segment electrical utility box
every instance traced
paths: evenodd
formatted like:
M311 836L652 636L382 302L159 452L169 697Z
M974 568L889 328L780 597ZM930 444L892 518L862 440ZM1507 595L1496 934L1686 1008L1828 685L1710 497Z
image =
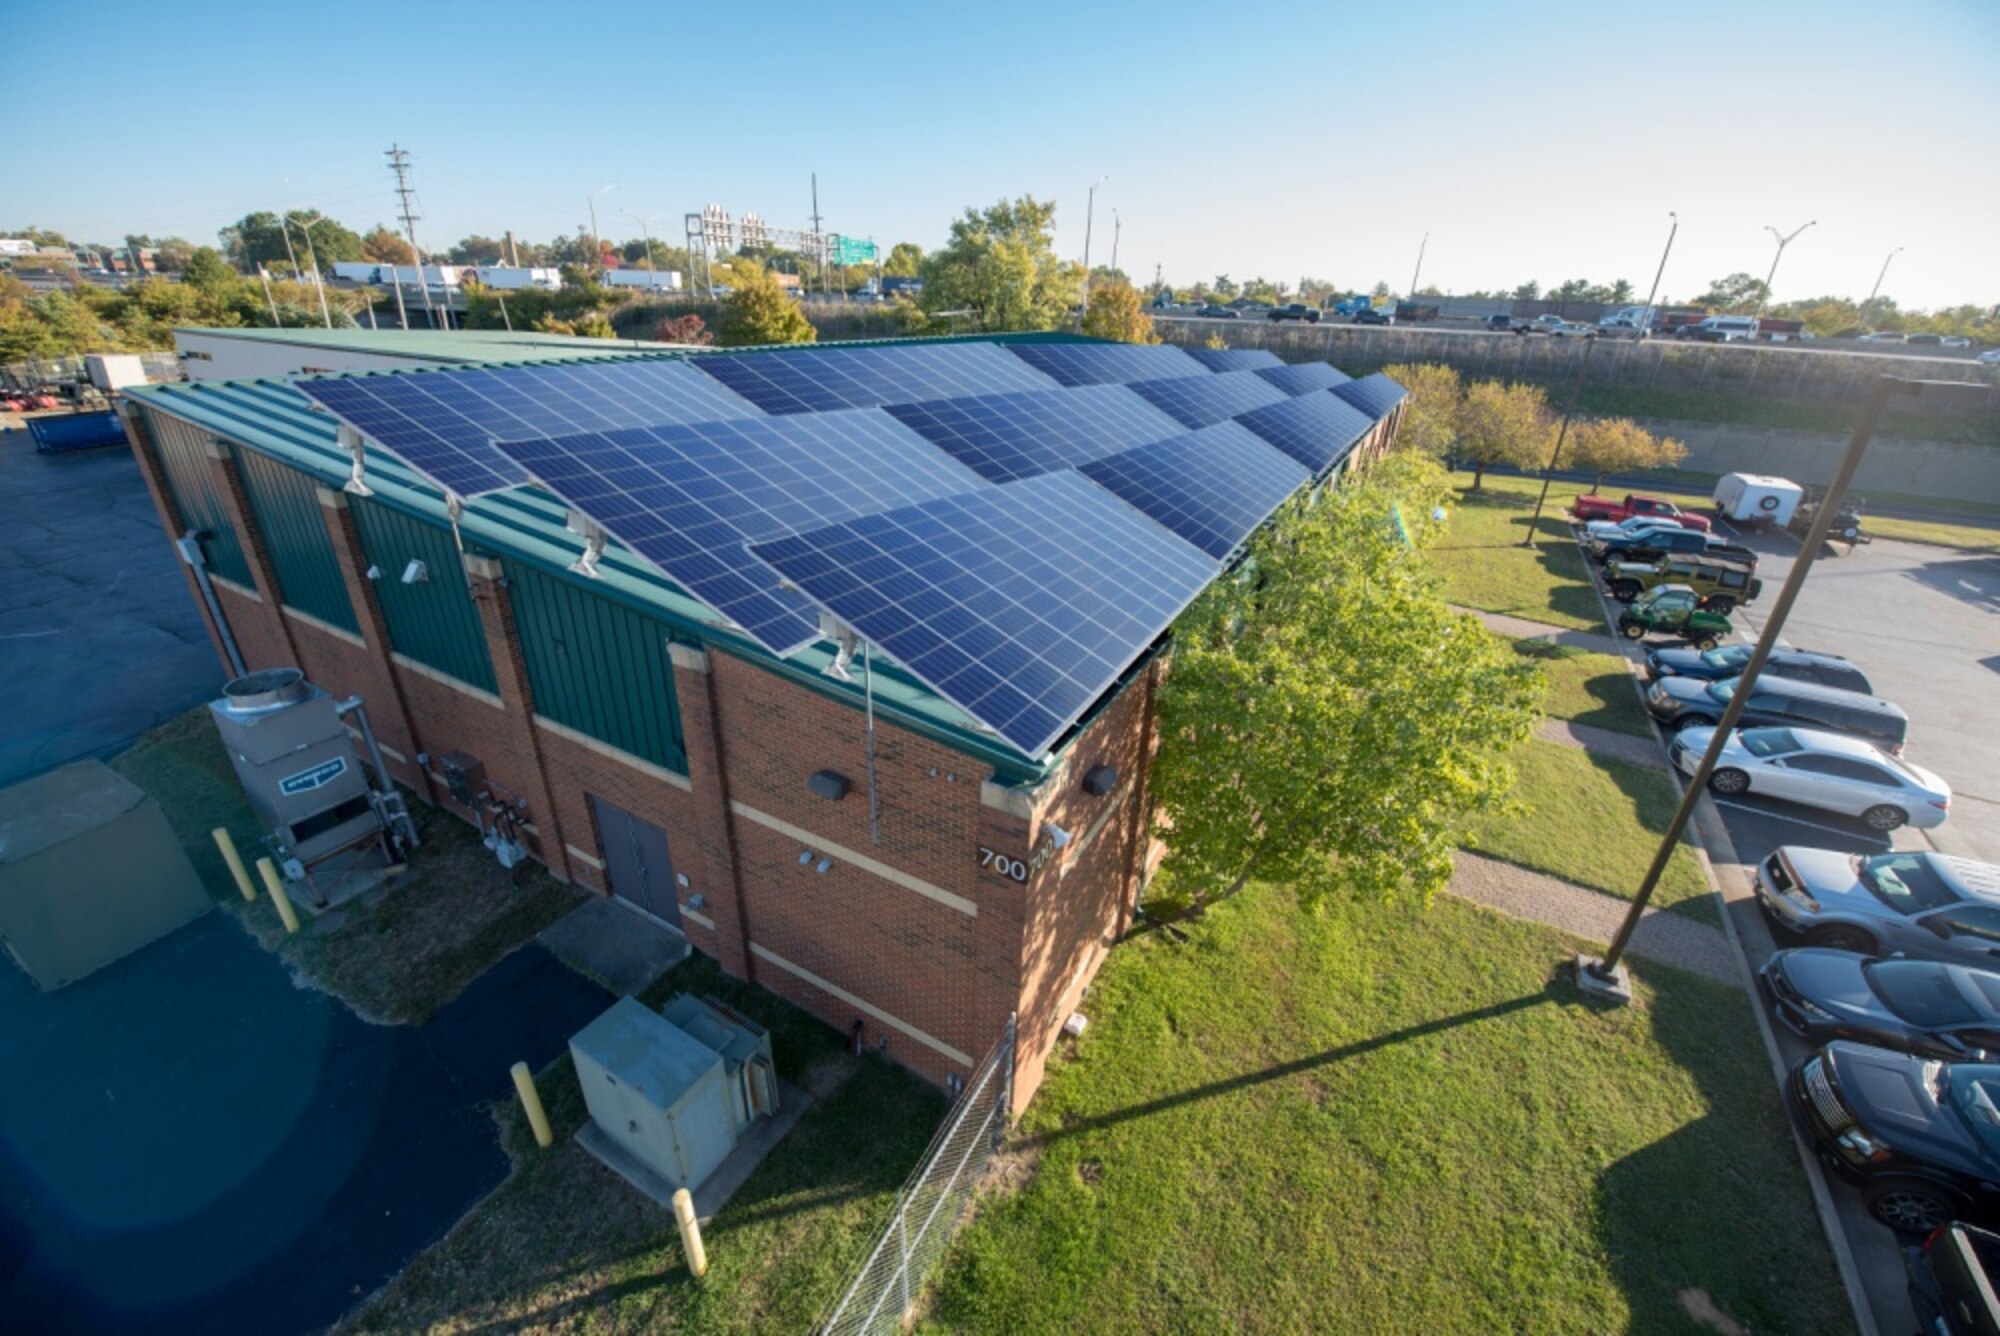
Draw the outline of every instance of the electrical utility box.
M777 1106L768 1034L724 1006L681 994L659 1015L630 997L623 998L571 1039L571 1051L592 1122L615 1146L673 1187L697 1188L726 1159L747 1127Z

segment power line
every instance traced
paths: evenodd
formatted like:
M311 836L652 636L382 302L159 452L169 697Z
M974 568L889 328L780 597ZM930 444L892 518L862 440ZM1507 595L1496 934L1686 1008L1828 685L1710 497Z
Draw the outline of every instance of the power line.
M421 215L415 212L412 205L413 188L408 183L409 153L392 143L392 149L384 153L397 180L396 193L399 197L401 208L400 219L404 225L424 299L427 316L432 328L437 328L436 316L424 271L422 251L417 242L414 224Z

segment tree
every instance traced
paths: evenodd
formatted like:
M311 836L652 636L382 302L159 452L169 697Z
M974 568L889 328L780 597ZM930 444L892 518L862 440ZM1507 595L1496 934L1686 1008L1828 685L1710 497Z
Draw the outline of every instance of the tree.
M323 268L339 261L355 261L364 258L361 237L314 209L288 210L290 251L287 247L287 228L277 214L265 211L251 213L218 233L231 260L245 272L267 269L290 269L294 256L301 271L309 265L309 254ZM310 249L307 244L307 228L310 232Z
M718 333L721 344L735 346L815 342L816 331L794 302L763 267L739 256L731 265L732 294L725 302Z
M1605 475L1676 466L1686 455L1686 448L1678 441L1655 434L1629 418L1587 418L1571 423L1566 442L1567 467L1593 472L1596 479L1594 486L1601 486Z
M679 316L661 319L654 328L652 338L657 341L670 343L692 345L707 345L713 343L714 337L700 316L691 312Z
M1707 291L1695 299L1693 304L1715 313L1747 313L1754 310L1767 291L1765 283L1747 272L1740 271L1712 282Z
M1536 300L1540 294L1540 286L1538 281L1532 279L1517 286L1511 293L1512 298L1516 300Z
M1238 285L1225 274L1219 274L1210 286L1213 296L1219 301L1226 301L1236 296L1239 291Z
M969 308L981 329L997 331L1054 329L1064 322L1081 297L1081 266L1058 259L1052 246L1055 205L1026 195L979 210L971 209L952 223L946 246L924 258L921 268L924 289L920 304L927 313Z
M505 244L500 240L477 234L462 239L447 252L444 258L449 263L463 265L497 265L505 262Z
M1387 280L1378 280L1371 291L1371 296L1376 299L1388 298L1393 294Z
M1395 439L1395 450L1415 452L1440 461L1450 458L1457 441L1465 387L1458 370L1442 363L1386 365L1382 371L1410 392L1405 413Z
M162 272L181 273L185 271L196 250L193 244L185 239L177 236L160 239L155 246L155 263Z
M1630 280L1620 278L1615 281L1608 290L1606 299L1610 304L1619 305L1632 303L1635 299L1635 294L1633 286Z
M1129 282L1118 281L1093 287L1090 293L1089 304L1080 328L1084 334L1125 343L1156 344L1160 342L1151 318L1145 311L1138 293Z
M1498 464L1524 468L1539 467L1547 458L1550 424L1545 392L1538 386L1481 379L1467 385L1458 416L1455 455L1458 462L1471 465L1475 473L1471 491L1481 490L1485 469Z
M1247 577L1216 581L1175 625L1172 664L1157 699L1160 751L1149 778L1169 848L1166 869L1201 900L1256 880L1289 884L1308 906L1340 895L1428 901L1452 876L1452 855L1470 815L1500 804L1514 780L1506 755L1532 732L1542 683L1539 670L1445 601L1424 549L1438 527L1426 517L1445 495L1446 479L1435 463L1397 455L1310 504L1294 503L1252 540Z
M885 276L900 277L918 277L924 256L921 248L914 243L902 242L894 245L883 262L882 272Z
M194 251L185 268L183 279L189 285L204 292L220 293L236 286L241 278L214 247L203 247Z
M407 240L378 223L362 240L362 258L378 264L411 265L415 263L414 254Z

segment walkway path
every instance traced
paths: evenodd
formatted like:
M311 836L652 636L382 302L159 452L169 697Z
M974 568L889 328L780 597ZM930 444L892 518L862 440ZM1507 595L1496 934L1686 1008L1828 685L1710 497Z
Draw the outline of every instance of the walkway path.
M1640 766L1659 769L1668 767L1668 762L1658 741L1653 738L1633 735L1557 718L1545 718L1538 729L1538 736L1543 740L1579 748Z
M1598 652L1623 656L1623 643L1608 633L1579 630L1452 604L1454 610L1476 616L1490 629L1512 639L1538 639Z

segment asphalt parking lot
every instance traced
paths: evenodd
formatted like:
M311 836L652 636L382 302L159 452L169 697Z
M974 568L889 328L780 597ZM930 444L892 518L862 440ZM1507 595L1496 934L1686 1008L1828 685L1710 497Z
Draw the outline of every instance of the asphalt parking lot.
M1950 818L1934 831L1899 830L1890 838L1837 815L1755 796L1713 801L1721 826L1697 821L1721 886L1731 926L1753 971L1781 946L1751 896L1750 878L1757 863L1782 844L1800 844L1854 852L1931 848L2000 863L2000 625L2000 557L1880 539L1849 552L1838 546L1815 562L1781 637L1793 647L1843 654L1867 671L1881 696L1902 705L1911 718L1907 758L1939 773L1954 789ZM1914 1329L1898 1237L1869 1217L1857 1193L1829 1181L1829 1194L1875 1324L1884 1333ZM1754 639L1801 549L1790 534L1775 532L1730 535L1759 552L1763 599L1731 616L1743 639ZM1763 1013L1782 1063L1788 1068L1813 1050Z

